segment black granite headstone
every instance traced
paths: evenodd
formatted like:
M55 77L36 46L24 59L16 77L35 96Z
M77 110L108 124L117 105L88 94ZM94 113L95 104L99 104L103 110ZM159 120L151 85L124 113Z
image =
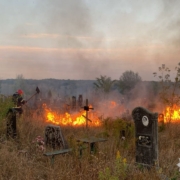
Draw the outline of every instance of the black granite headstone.
M137 107L132 111L132 115L135 123L135 128L136 148L136 163L139 163L146 166L158 166L158 113L153 113L144 108L140 107Z

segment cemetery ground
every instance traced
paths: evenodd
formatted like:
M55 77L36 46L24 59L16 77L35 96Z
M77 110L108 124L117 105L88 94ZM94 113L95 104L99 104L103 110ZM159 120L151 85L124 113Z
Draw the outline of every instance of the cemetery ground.
M107 118L102 121L102 125L98 127L93 127L89 126L88 131L85 127L61 126L62 133L72 151L69 153L55 156L53 163L51 157L44 156L41 147L36 142L36 138L39 136L44 137L45 127L48 125L41 116L33 117L24 112L24 113L21 117L17 117L17 139L6 139L6 121L4 118L0 123L0 179L3 180L153 180L164 179L167 177L172 180L176 180L180 179L179 170L177 166L178 160L180 156L180 123L172 123L162 128L160 126L158 135L159 157L159 168L146 169L139 165L135 164L135 149L134 122L130 119L125 120L118 118ZM105 138L108 140L107 141L98 143L96 152L90 153L86 145L82 145L82 153L80 153L79 145L76 140L79 138L83 138L90 136ZM126 129L126 139L122 140L120 131Z

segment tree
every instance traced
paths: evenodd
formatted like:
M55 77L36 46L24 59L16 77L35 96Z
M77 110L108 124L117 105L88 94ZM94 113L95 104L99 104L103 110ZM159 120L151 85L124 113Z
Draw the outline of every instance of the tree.
M119 81L117 83L118 88L121 93L124 94L126 92L128 92L134 88L136 84L137 84L142 81L141 77L138 75L139 74L132 71L125 71L121 76L119 79Z
M158 76L158 79L159 77L161 87L159 95L160 99L164 104L168 106L173 107L173 105L180 105L180 96L177 90L180 86L180 62L175 68L176 73L175 74L175 81L172 81L170 78L170 74L171 70L164 64L163 63L161 67L159 67L159 74L156 72L153 73L155 77Z
M100 78L96 78L96 82L93 83L94 86L96 90L99 90L105 93L109 93L111 91L113 84L117 81L115 80L111 80L111 78L109 77L104 76L100 76Z

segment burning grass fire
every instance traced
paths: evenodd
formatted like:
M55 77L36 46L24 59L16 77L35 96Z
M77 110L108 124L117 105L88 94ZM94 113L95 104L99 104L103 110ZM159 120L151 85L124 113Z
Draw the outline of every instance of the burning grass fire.
M72 114L65 112L64 114L56 112L47 107L47 105L45 104L43 104L43 108L45 111L46 122L50 122L57 125L72 126L84 126L86 123L86 111L76 112L75 112ZM88 115L88 119L91 119L91 122L89 122L89 126L92 126L97 127L101 125L101 122L99 118L93 113L89 112Z
M78 112L68 113L69 112L61 113L57 112L52 110L53 109L48 108L46 104L43 104L43 108L45 112L46 122L49 122L53 124L67 126L82 126L86 125L86 111L84 110ZM180 107L176 106L178 105L173 105L173 107L168 106L165 109L160 115L158 120L159 122L163 120L165 124L166 123L171 122L173 123L180 122ZM88 119L92 120L88 122L89 126L91 126L96 127L101 126L101 121L96 112L88 111ZM110 105L109 108L113 110L114 109L116 109L117 104L113 101L108 105ZM163 117L161 116L162 114L163 116ZM121 109L122 111L122 108Z
M163 112L164 118L164 122L166 123L171 122L173 123L180 122L180 107L178 107L178 106L174 104L172 107L169 106L165 108L165 110Z

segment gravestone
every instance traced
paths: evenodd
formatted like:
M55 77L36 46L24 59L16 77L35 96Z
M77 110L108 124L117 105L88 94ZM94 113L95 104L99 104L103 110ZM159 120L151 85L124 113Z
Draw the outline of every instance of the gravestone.
M75 110L76 108L76 96L72 96L72 110Z
M8 112L7 113L7 120L6 124L7 126L7 130L6 134L7 138L11 138L13 139L17 138L17 114L21 115L22 113L22 109L18 107L12 107L14 108L9 108Z
M13 138L13 139L17 137L17 133L16 122L16 113L14 109L13 111L12 107L8 112L7 119L7 132L6 134L7 138Z
M49 125L45 127L45 143L47 148L50 148L54 150L57 149L64 149L68 148L67 142L65 140L61 130L60 126L53 125Z
M154 166L158 166L158 113L153 113L144 108L140 107L136 107L132 112L132 116L134 120L135 124L135 128L136 148L136 163L143 164L141 165L149 167Z
M83 103L83 96L81 95L79 95L78 100L78 104L79 108L81 108Z

